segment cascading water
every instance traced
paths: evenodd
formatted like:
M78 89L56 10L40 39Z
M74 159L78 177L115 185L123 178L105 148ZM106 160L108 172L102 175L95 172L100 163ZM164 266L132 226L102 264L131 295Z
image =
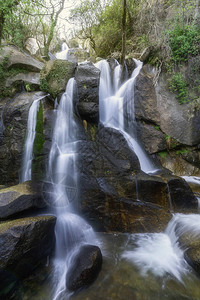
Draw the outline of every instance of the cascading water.
M35 100L32 104L30 108L28 116L27 129L27 136L25 144L25 148L23 158L22 168L21 173L20 182L24 182L32 179L32 166L33 152L33 148L36 132L37 114L41 100L47 96L48 95L45 95Z
M95 65L101 70L100 80L99 95L99 103L100 121L104 126L114 128L121 131L128 143L130 148L135 152L139 160L141 168L144 172L149 173L153 173L157 171L157 169L151 161L147 154L136 139L136 125L134 113L134 88L137 77L142 67L142 62L135 60L136 66L132 74L131 78L122 85L117 91L114 96L112 96L114 92L111 86L111 74L108 62L103 60ZM114 72L115 76L115 81L114 83L115 91L117 86L119 86L119 77L121 73L118 65L117 65Z
M74 205L78 199L78 174L76 166L77 156L77 145L78 141L76 136L78 127L74 118L73 99L73 94L75 82L74 79L70 79L67 85L66 90L61 99L58 108L56 121L53 136L52 145L49 158L49 178L52 184L51 197L52 204L55 209L55 213L57 217L57 221L55 230L56 238L56 247L54 263L54 269L53 283L54 287L53 296L53 300L62 299L63 295L67 296L68 292L66 290L66 274L72 260L73 256L83 244L87 243L94 244L98 244L94 233L91 227L80 217L74 212Z
M179 246L178 242L178 238L185 233L189 233L194 236L200 236L200 216L195 214L183 215L185 214L175 214L172 219L169 223L164 233L144 234L140 234L132 235L131 238L134 244L136 244L136 248L128 250L123 253L122 257L128 260L137 266L141 270L142 275L146 275L147 272L152 272L156 276L164 276L168 274L172 275L180 281L182 281L182 276L191 270L184 258L184 252Z
M69 47L68 46L66 43L63 43L61 47L61 52L56 53L55 57L58 59L65 60L67 60L68 56Z

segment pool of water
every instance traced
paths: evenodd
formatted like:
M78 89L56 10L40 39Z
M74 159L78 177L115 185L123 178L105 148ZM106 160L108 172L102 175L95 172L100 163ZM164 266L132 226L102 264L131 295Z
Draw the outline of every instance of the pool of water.
M139 263L137 261L138 250L142 257L143 254L139 244L144 243L143 252L146 246L145 243L145 235L143 236L144 240L137 235L119 234L104 234L100 233L99 237L103 254L103 264L102 269L96 281L89 287L71 296L71 299L76 300L146 300L161 300L165 299L172 300L200 300L200 280L191 269L187 265L185 272L183 271L179 278L172 272L162 270L169 270L165 266L168 258L161 248L163 258L163 266L160 273L160 263L156 266L155 260L151 260L150 254L148 263L144 261ZM19 299L28 300L48 300L52 299L51 291L53 288L52 278L51 276L52 270L49 266L47 270L43 269L41 273L38 277L26 282L21 291L21 295ZM59 300L67 299L64 293ZM132 259L125 254L132 253ZM156 251L154 248L155 256L160 256ZM138 239L141 242L138 244ZM145 272L143 271L146 265ZM150 267L152 263L153 268Z

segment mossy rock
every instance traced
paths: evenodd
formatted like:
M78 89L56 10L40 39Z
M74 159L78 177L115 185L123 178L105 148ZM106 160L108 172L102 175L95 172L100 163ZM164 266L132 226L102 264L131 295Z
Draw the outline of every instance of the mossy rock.
M56 60L54 61L48 61L43 68L41 72L40 82L40 86L41 90L46 92L52 95L53 98L55 98L61 93L65 91L66 85L69 79L74 76L75 73L76 63L72 63L68 61L62 60Z

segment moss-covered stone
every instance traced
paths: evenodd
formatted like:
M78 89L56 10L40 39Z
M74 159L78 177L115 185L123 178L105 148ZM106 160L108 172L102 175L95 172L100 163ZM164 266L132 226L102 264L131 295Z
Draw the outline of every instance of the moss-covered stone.
M40 86L41 90L47 92L51 94L53 98L57 97L59 93L64 92L65 90L66 85L69 79L74 76L76 65L75 63L72 63L68 61L62 60L57 60L53 61L48 61L43 68L41 72L40 82Z

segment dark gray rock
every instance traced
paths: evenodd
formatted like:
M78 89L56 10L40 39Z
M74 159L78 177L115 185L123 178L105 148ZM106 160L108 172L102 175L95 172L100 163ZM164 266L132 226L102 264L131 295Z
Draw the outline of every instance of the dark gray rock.
M23 148L25 141L26 132L29 109L33 101L46 94L42 92L32 92L28 93L24 92L11 99L5 99L0 105L1 125L0 148L0 158L1 180L0 184L13 185L18 183L20 170L22 163L22 158Z
M5 294L3 296L3 291L7 292L9 289L4 288L21 278L25 278L31 274L38 267L46 264L46 260L47 256L51 255L54 247L55 238L54 235L54 228L56 220L55 216L38 216L3 222L0 225L0 281L1 295L2 299L7 299Z
M98 115L99 95L99 86L100 74L100 70L93 65L93 64L89 62L87 63L83 63L78 65L75 75L75 77L77 84L78 97L79 99L78 111L82 119L87 118L86 120L93 120L94 118L94 112L95 114L95 120L99 119ZM86 105L82 105L81 103L91 103ZM88 115L89 110L90 110L92 115ZM95 102L96 106L93 106ZM93 107L92 111L90 108ZM95 113L94 111L95 108Z
M35 189L31 182L26 182L21 184L7 188L4 188L0 190L0 219L4 219L23 211L26 211L27 209L36 208L41 208L46 206L46 204L40 194Z
M79 114L80 114L81 118L85 120L90 123L98 123L99 119L99 107L97 103L91 102L79 102L77 106Z
M90 285L96 278L101 269L102 263L102 256L100 248L96 246L90 245L83 245L75 256L72 261L72 265L69 270L67 274L66 281L66 285L69 290L74 291L75 291L83 287Z
M148 153L150 153L150 154L165 150L168 147L165 135L162 131L155 129L157 128L156 125L150 124L148 124L144 122L138 122L137 125L137 129L138 137L139 137Z

